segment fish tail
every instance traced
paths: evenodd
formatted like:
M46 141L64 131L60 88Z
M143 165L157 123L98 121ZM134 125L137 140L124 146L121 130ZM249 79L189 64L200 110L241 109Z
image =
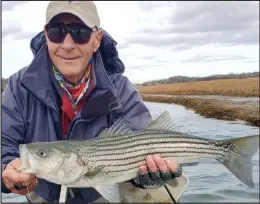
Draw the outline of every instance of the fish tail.
M228 144L230 150L229 152L224 159L218 161L220 161L225 166L241 181L248 186L252 188L254 188L254 184L252 174L252 163L251 161L252 157L257 151L259 147L259 135L253 135L255 136L250 136L225 140L224 144Z

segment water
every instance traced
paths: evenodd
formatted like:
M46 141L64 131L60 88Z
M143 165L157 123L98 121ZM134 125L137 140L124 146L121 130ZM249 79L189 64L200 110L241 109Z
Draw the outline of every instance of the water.
M253 190L244 185L221 164L214 160L202 160L199 165L192 167L185 167L183 170L185 174L189 177L190 182L181 199L180 202L255 202L259 202L259 152L253 158L253 175L255 186ZM152 116L155 117L166 110L169 112L177 131L179 131L190 134L207 138L222 139L257 134L259 134L259 128L247 125L242 122L234 122L205 118L196 114L192 110L188 110L182 106L173 104L169 104L146 102L146 104L151 112ZM12 194L8 195L2 193L2 202L13 202L17 203L26 201L26 197Z

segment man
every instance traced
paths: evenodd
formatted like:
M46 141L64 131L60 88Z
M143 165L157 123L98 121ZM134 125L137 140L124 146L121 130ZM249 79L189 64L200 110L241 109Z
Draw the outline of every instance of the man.
M109 127L121 116L135 130L143 129L153 120L136 89L123 74L124 70L124 65L118 57L114 40L104 31L100 27L100 20L94 3L89 1L53 1L48 5L46 13L46 24L43 31L31 40L31 48L35 56L30 65L20 70L9 78L8 84L2 95L2 192L25 195L31 192L31 201L50 202L58 202L60 193L60 186L35 177L35 175L19 173L15 171L20 165L18 145L26 143L62 140L76 138L89 138L96 137L103 128ZM131 183L141 188L150 188L162 186L168 181L176 176L177 166L174 162L170 163L166 162L158 155L151 155L146 158L147 166L140 167L140 176ZM85 203L94 201L102 196L93 188L84 188L82 189L73 189L74 198L67 198L76 203ZM158 176L160 171L165 172L168 179L163 179ZM153 179L149 177L148 170L154 172L157 177Z

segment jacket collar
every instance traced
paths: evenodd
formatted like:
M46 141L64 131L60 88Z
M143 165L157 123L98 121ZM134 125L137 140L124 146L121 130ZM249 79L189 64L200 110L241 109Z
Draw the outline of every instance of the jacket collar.
M58 113L59 113L58 101L57 97L58 93L52 81L50 71L52 64L48 51L47 44L43 43L37 52L31 64L27 68L21 79L21 82L24 87L37 97L44 103ZM121 108L121 104L117 96L116 90L109 78L106 72L105 68L103 64L101 55L98 50L95 55L95 65L94 69L97 81L96 86L89 97L88 102L83 109L82 113L83 117L91 117L101 115L108 114L109 110L113 103L116 103L116 108ZM94 105L98 103L102 103L99 107L92 110L90 110L94 108L88 108L89 104L93 104L91 106L98 107Z

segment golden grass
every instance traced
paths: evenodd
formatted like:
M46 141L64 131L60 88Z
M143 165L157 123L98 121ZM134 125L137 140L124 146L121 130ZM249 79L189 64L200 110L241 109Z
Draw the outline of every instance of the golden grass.
M231 79L221 80L203 81L183 83L166 84L162 84L147 86L137 86L137 88L141 94L158 94L181 95L214 95L231 96L256 97L260 96L259 91L259 78L248 78L246 79Z
M187 108L193 109L196 113L209 118L214 118L224 120L234 121L235 120L241 120L251 125L259 127L260 123L259 120L259 106L258 108L252 107L251 108L245 107L237 107L236 104L231 104L234 102L228 102L220 100L206 99L191 98L179 97L178 98L172 97L173 98L160 96L161 97L155 96L142 96L143 100L146 101L154 102L169 103L174 103L176 104L185 106Z

